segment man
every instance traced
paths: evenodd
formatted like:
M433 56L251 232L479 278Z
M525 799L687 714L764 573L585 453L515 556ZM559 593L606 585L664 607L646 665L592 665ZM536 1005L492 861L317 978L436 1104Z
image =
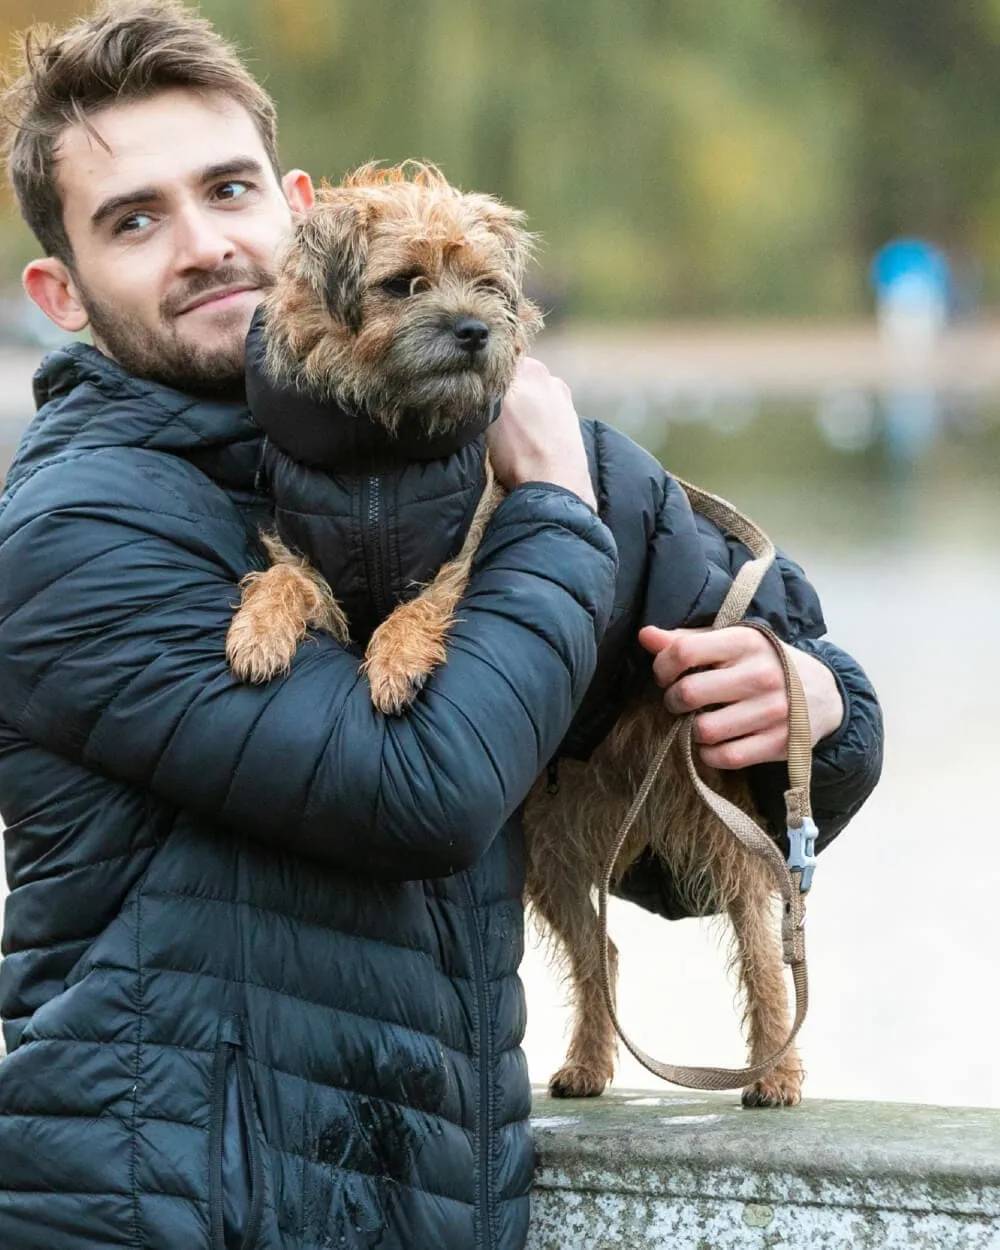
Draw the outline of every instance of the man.
M312 185L301 171L279 176L271 102L209 25L170 3L148 2L99 14L28 50L24 77L7 92L8 166L22 211L47 254L24 271L28 294L64 330L90 329L96 347L76 345L47 359L35 382L40 411L19 448L0 505L0 792L9 882L0 999L9 1056L0 1064L0 1245L18 1250L364 1247L518 1247L524 1244L531 1168L520 983L522 850L515 809L561 742L594 674L602 634L615 606L616 546L598 516L578 422L566 388L529 362L491 435L491 458L511 493L492 521L445 664L406 717L374 715L355 657L325 636L309 640L284 679L251 689L228 674L223 647L241 576L262 561L255 533L269 506L255 486L260 440L242 399L243 336L294 213L309 209ZM756 766L764 804L780 789L788 721L772 660L752 632L645 632L671 705L699 709L706 758L722 767ZM832 838L874 786L882 751L877 702L858 667L824 640L813 594L796 568L785 561L765 611L783 627L810 695L823 832ZM668 882L648 863L625 886L648 906L673 914ZM691 538L725 551L720 534Z

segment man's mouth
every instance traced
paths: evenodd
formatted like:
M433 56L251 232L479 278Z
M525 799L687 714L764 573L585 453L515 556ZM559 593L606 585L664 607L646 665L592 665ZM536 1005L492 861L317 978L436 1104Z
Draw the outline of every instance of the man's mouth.
M260 288L251 283L243 283L217 288L201 294L181 307L175 315L182 316L194 311L209 309L213 311L220 310L238 302L240 297L249 292L257 292Z

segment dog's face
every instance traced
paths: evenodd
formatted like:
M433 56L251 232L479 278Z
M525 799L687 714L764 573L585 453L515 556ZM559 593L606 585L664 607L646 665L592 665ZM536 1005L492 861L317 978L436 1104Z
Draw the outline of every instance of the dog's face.
M362 408L393 430L405 410L417 410L428 434L450 429L503 394L512 382L517 361L541 323L540 311L522 294L523 273L532 245L521 214L487 195L461 193L449 185L438 171L426 167L385 169L365 165L338 187L322 187L313 210L300 221L265 305L269 369L279 379L296 381L312 394Z

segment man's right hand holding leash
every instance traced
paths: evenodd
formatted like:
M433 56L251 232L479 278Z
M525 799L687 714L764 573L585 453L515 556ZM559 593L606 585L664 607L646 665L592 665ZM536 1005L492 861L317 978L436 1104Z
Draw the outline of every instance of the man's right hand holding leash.
M664 705L675 714L695 712L694 734L703 763L721 769L737 769L788 758L788 707L783 670L772 645L755 629L739 626L716 630L677 629L667 631L650 626L640 630L639 643L655 656L653 664L654 679L665 690ZM830 669L814 656L782 643L798 672L807 701L813 747L841 726L845 710L837 683Z

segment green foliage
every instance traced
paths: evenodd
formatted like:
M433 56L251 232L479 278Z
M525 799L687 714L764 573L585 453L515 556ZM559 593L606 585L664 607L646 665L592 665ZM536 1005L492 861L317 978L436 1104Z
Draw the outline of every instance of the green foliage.
M738 0L626 0L306 0L205 0L203 10L240 43L279 104L284 162L333 179L366 159L430 158L461 185L489 190L525 208L544 241L537 280L543 296L579 316L612 318L856 313L866 307L865 269L873 248L899 232L925 231L961 259L977 259L987 293L1000 294L1000 176L996 150L1000 79L1000 0ZM63 18L71 3L35 0L37 15Z

